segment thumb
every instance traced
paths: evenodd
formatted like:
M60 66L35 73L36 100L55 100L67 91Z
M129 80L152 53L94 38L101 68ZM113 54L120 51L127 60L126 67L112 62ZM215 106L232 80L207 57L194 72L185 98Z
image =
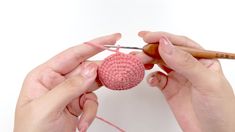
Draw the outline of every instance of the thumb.
M172 69L176 72L179 73L187 79L194 85L203 85L208 83L209 79L211 79L211 71L210 71L205 67L195 58L190 54L186 52L175 47L166 37L162 37L159 42L159 51L160 55L166 64Z
M44 103L49 111L54 111L54 110L58 111L59 110L63 110L70 102L76 98L77 98L87 90L94 82L97 75L97 67L98 67L95 63L91 63L84 67L83 68L80 74L81 75L74 76L65 80L65 81L58 85L50 91L44 96L40 99L42 104L43 103Z

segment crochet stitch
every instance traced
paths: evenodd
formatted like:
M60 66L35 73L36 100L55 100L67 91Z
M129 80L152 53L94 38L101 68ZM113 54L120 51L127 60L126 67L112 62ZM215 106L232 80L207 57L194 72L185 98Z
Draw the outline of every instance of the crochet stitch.
M144 76L144 70L145 70L143 65L139 58L135 56L130 54L126 54L119 52L115 53L117 54L113 54L104 59L103 63L102 64L98 69L98 76L103 85L104 85L108 88L114 90L126 90L131 88L137 85L143 80Z
M98 77L101 83L108 88L114 90L126 90L132 88L137 85L143 80L144 76L145 69L144 66L141 61L138 57L130 54L126 54L119 52L119 47L115 50L110 49L105 47L102 45L97 44L89 42L84 43L98 48L104 49L115 52L117 53L111 55L104 59L103 63L99 66L98 71ZM89 100L96 102L98 105L98 101L94 100L87 97L85 92L81 97L80 95L80 100L79 105L82 110L83 106L86 101ZM125 131L114 124L100 117L96 116L96 118L114 127L121 132L125 132Z
M102 45L99 45L94 43L86 42L85 44L104 49L115 52L117 53L111 55L104 59L103 63L99 66L98 71L98 77L102 84L108 88L114 90L126 90L134 87L140 83L143 79L145 70L144 66L139 58L136 56L119 52L119 48L116 49L118 50L112 50L107 48Z

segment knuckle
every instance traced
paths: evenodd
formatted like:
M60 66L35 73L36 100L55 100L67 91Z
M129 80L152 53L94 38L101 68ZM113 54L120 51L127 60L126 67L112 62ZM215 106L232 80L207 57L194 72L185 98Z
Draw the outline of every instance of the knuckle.
M75 61L80 62L84 60L85 58L85 56L83 54L79 53L77 49L82 49L83 47L83 45L78 45L80 46L75 46L68 49L67 51L70 51L72 56L73 54L75 58Z
M178 37L180 37L182 41L180 45L184 45L188 47L191 47L189 43L192 41L191 39L186 36L181 35Z
M85 95L84 93L82 97L81 95L80 102L80 106L83 106L80 108L84 107L85 103L90 102L91 104L91 102L96 104L98 106L97 96L93 93L86 93Z
M185 71L190 70L188 71L195 70L199 70L196 68L201 68L200 65L200 64L193 56L188 53L183 51L179 51L178 55L177 56L177 60L176 62L178 66L176 67L179 67L182 72Z
M85 56L82 54L75 54L75 58L77 62L81 62L85 60Z
M207 81L210 86L215 87L220 87L221 85L221 84L225 83L221 80L223 80L220 76L216 75L212 75L214 74L210 75L214 77L209 78Z
M183 60L184 62L189 63L192 61L192 56L189 54L185 52L182 52Z
M170 37L167 32L161 31L157 32L153 32L153 35L156 36L161 36L159 37L165 36L169 38Z
M193 57L189 54L186 52L180 52L181 55L179 56L183 59L181 61L183 62L179 64L182 64L180 65L186 68L193 68L191 67L195 66L194 60L195 61Z
M180 35L181 38L186 41L190 40L189 37L182 35Z
M65 87L72 89L76 89L77 87L82 85L84 81L84 78L80 77L82 76L78 76L76 77L72 77L66 80L65 81L64 83Z
M51 89L52 88L54 87L64 80L64 77L59 74L60 73L55 72L50 69L45 69L42 74L40 78L42 84Z

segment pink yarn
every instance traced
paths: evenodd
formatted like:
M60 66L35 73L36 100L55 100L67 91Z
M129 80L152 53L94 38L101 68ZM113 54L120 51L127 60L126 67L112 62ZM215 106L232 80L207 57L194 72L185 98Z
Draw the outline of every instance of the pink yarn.
M95 102L98 106L98 102L95 100L86 96L86 93L84 93L84 94L80 96L79 101L80 99L79 106L82 111L84 105L87 100L89 100ZM98 119L102 121L115 128L121 132L125 132L126 131L116 125L105 119L96 115L96 119Z
M103 85L104 85L108 88L114 90L126 90L131 88L137 85L143 80L144 76L144 72L145 70L143 65L139 58L133 55L121 53L119 51L118 53L111 55L106 58L98 69L98 74L99 78Z
M125 130L123 130L123 129L108 121L101 117L97 116L96 117L96 118L106 123L115 128L121 132L125 132Z
M101 65L98 69L98 75L99 79L103 85L110 89L115 90L126 90L131 88L137 85L143 80L144 76L145 69L144 66L139 58L135 56L130 54L126 54L119 52L119 48L115 49L117 50L112 50L105 47L104 46L89 42L85 42L85 45L86 44L103 49L104 49L115 52L117 53L111 55L104 59L103 63ZM96 118L114 127L121 132L125 132L125 131L114 124L100 117L96 116ZM91 100L97 103L98 105L97 101L86 97L84 92L84 94L83 94L85 98L81 98L82 96L80 98L79 106L80 106L81 110L86 100Z
M116 52L116 53L111 55L104 59L103 63L101 65L98 69L98 75L99 79L103 85L110 89L115 90L126 90L134 87L140 83L143 79L145 70L144 66L141 61L138 57L130 54L126 54L119 52L119 48L116 50L112 50L104 47L104 46L93 43L87 42L85 43L99 48L105 49Z

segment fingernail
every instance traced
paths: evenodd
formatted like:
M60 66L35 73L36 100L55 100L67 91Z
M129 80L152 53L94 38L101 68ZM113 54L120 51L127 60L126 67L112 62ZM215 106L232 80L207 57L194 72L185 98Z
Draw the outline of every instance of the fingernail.
M81 73L81 75L85 78L89 78L95 76L97 69L97 65L95 63L91 63L89 64L85 67L84 68Z
M140 31L138 34L138 36L143 37L148 33L150 32L148 31Z
M170 54L168 55L172 54L174 47L172 43L171 43L167 37L163 36L164 37L161 37L159 41L161 45L162 43L164 46L163 51L168 54Z
M153 87L155 85L156 81L156 74L152 74L149 79L148 81L149 85Z
M121 36L121 33L115 33L112 35L116 37L116 41L120 40Z
M153 86L153 82L154 78L152 77L151 76L148 80L149 85L152 86Z

